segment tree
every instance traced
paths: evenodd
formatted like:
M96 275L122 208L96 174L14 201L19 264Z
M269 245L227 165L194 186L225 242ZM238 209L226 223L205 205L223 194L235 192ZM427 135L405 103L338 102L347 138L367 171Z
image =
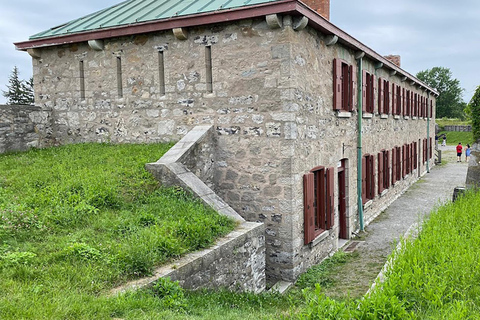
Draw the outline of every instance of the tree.
M7 85L7 91L2 91L3 96L7 99L7 104L12 105L26 105L34 103L33 82L33 78L31 78L27 81L19 79L19 74L18 67L14 66Z
M460 81L454 78L449 68L439 67L434 67L434 68L421 71L416 74L417 78L421 80L431 87L435 89L440 93L436 100L436 117L441 118L445 117L450 118L459 118L463 119L465 116L464 111L465 103L463 102L462 95L464 89L460 87Z
M480 138L480 86L478 86L473 96L468 105L468 109L471 117L472 123L472 129L473 133L474 141L478 141Z

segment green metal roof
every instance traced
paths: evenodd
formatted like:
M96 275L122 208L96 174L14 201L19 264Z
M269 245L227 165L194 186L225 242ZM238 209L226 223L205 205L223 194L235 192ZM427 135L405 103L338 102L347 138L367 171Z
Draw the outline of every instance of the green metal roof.
M29 40L66 35L127 25L182 16L211 12L248 6L265 3L274 2L279 0L127 0L111 7L91 14L36 34L31 36Z

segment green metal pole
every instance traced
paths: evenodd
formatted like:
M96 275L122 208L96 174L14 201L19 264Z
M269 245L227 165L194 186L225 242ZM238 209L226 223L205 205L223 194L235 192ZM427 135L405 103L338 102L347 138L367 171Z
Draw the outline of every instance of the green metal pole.
M362 128L363 106L362 95L363 79L362 72L363 52L357 60L358 64L357 85L358 83L357 91L358 119L358 124L357 147L357 198L359 219L360 231L364 231L363 203L362 200Z

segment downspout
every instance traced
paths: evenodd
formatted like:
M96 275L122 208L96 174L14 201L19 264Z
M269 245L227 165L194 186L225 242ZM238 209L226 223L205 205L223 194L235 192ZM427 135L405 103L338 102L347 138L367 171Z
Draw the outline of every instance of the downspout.
M431 92L427 91L427 131L427 150L431 150L429 149L433 146L428 146L430 145L430 141L429 136L430 138L429 128L431 113L429 116L429 110L430 110L429 106L430 100L430 93ZM428 154L427 157L427 163L426 165L427 173L430 173L429 164L430 159L428 158Z
M365 53L363 52L356 52L355 58L357 61L358 68L357 79L357 104L358 114L357 118L358 122L357 149L357 202L359 218L360 231L364 231L364 218L363 213L362 190L362 128L363 106L362 92L363 84L363 76L362 74L363 68L362 64Z

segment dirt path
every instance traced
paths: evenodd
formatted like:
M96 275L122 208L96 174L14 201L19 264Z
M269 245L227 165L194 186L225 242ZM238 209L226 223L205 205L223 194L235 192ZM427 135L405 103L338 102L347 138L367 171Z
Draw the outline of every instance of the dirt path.
M456 163L455 146L442 147L442 164L434 167L395 201L381 215L365 228L365 233L355 251L349 259L347 263L336 267L332 275L333 285L324 289L325 295L336 298L343 298L348 295L352 298L357 298L366 293L383 266L396 243L405 233L411 225L422 220L435 206L451 200L454 188L458 186L464 186L468 165L464 162Z

